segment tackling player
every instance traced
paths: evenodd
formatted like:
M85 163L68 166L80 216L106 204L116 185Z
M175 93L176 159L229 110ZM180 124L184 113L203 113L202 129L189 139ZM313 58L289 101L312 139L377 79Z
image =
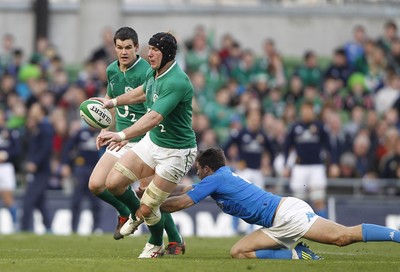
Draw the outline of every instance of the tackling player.
M238 217L251 224L256 224L263 227L244 237L231 248L231 256L235 258L284 259L296 259L317 260L322 258L307 247L302 241L293 248L294 244L302 237L320 243L344 246L357 242L382 241L391 241L400 243L400 231L377 225L369 224L364 224L348 227L336 223L316 215L310 206L302 200L291 197L282 197L263 190L233 173L226 163L223 151L218 148L211 148L200 152L196 159L197 173L202 182L195 185L180 185L174 193L182 195L168 198L161 206L161 210L171 212L191 207L210 195L225 213Z

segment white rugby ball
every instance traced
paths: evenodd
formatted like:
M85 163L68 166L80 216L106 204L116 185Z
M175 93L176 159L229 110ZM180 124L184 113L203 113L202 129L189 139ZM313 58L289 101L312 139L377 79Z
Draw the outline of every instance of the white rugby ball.
M80 108L80 115L83 120L90 126L94 128L101 129L107 128L111 125L112 121L112 117L111 112L107 109L103 108L103 103L99 101L95 100L88 99L81 103Z

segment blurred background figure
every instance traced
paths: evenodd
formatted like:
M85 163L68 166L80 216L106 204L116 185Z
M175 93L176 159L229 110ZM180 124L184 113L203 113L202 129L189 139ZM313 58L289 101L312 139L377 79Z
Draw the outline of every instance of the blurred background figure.
M327 176L325 167L326 157L324 157L323 151L328 151L324 154L329 156L333 159L331 152L332 150L329 137L323 123L317 120L311 103L304 103L301 107L301 119L291 127L286 138L284 146L285 162L286 165L292 147L295 149L297 156L296 163L291 170L287 166L284 172L284 176L290 177L290 188L294 196L305 200L310 201L316 213L321 216L327 218L326 201ZM337 161L332 161L329 168L338 168ZM333 169L332 172L338 172Z
M6 127L6 123L5 112L0 107L0 196L5 207L9 210L14 228L14 232L18 230L17 219L17 208L15 204L14 197L14 193L16 186L16 176L15 169L13 163L15 163L20 150L20 135L19 131L15 130L11 130Z
M41 213L43 222L46 232L51 233L51 219L48 208L46 192L51 174L51 169L50 165L52 148L52 142L54 134L54 130L49 120L47 110L37 102L31 105L28 113L27 128L28 129L26 137L27 145L26 150L27 150L25 166L26 178L26 185L25 194L23 200L23 214L21 224L21 231L34 231L34 219L33 214L35 209L38 209Z
M81 210L83 202L86 198L90 203L90 208L93 218L92 233L97 233L101 232L100 223L101 205L100 200L91 193L88 185L90 176L96 164L100 157L99 151L96 146L96 138L99 131L88 126L82 121L79 126L79 129L71 135L64 147L62 158L62 171L63 177L71 178L72 176L74 186L71 201L72 220L71 223L73 233L77 233L81 214Z

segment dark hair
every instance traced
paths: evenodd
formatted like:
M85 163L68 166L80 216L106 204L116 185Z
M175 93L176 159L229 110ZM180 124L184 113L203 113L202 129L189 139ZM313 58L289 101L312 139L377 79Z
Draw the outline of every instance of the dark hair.
M116 40L119 39L122 41L129 40L129 39L132 40L134 45L136 45L139 43L138 38L138 36L135 30L129 27L122 27L115 32L114 39L114 45L116 44Z
M217 147L213 147L205 150L201 150L198 154L196 160L201 167L203 168L207 165L211 170L215 172L216 171L221 167L225 166L226 164L226 159L223 150Z

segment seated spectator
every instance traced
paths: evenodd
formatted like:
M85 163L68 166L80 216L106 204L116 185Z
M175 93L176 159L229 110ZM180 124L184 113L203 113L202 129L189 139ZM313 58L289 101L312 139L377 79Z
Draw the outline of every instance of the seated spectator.
M349 41L345 43L344 48L349 64L353 66L355 65L357 59L362 58L364 54L364 43L366 39L366 33L365 28L361 25L356 25L353 29L353 40Z
M386 55L390 54L392 43L398 36L397 35L397 25L395 21L393 20L389 20L385 22L384 27L384 32L382 36L377 39L377 45L384 51Z
M340 157L339 163L340 173L339 178L360 178L357 174L356 167L356 158L352 152L344 152Z
M344 109L350 112L355 106L359 106L367 110L374 109L374 103L373 98L370 93L366 90L365 77L360 73L353 73L350 77L348 81L348 88L349 94L344 97Z
M334 51L333 58L331 63L326 70L324 74L324 78L332 77L333 78L340 80L340 87L348 86L347 85L347 81L351 75L354 71L354 70L350 65L348 62L346 54L343 48L339 48L335 50Z
M317 57L314 51L310 50L307 50L304 55L303 58L303 63L297 68L295 70L293 74L298 75L301 79L304 85L311 85L320 87L322 85L323 75L322 70L318 63Z
M384 113L394 106L396 102L400 96L400 74L390 74L387 80L387 85L382 88L378 90L374 97L375 106L375 110L376 110L378 114L382 116Z

